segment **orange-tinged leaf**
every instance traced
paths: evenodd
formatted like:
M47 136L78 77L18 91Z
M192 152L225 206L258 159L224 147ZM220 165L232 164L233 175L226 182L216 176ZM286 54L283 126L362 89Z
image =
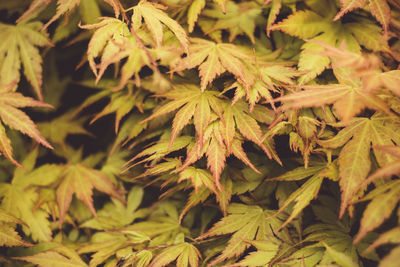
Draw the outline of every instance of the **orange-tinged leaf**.
M50 42L48 39L47 34L39 32L38 29L42 24L39 22L21 22L16 25L9 25L0 23L0 30L4 37L0 51L0 58L2 58L0 66L0 86L11 87L14 92L20 79L20 73L21 62L23 67L25 76L32 86L37 96L42 100L42 95L41 91L42 83L42 59L39 53L38 47L51 46Z
M268 15L266 30L267 36L270 37L271 27L275 21L279 13L282 6L282 0L267 0L264 2L264 6L265 5L272 1L272 3L270 11Z
M373 230L382 224L385 220L389 218L397 204L400 199L400 187L398 183L397 185L393 187L387 192L383 192L379 195L374 197L370 203L367 206L363 213L360 223L360 227L359 231L354 240L354 243L358 243L367 233Z
M60 17L66 13L70 11L74 8L79 5L81 0L58 0L57 3L57 11L55 15L45 24L43 28L46 29L46 28Z
M23 133L40 143L44 146L52 149L52 146L43 138L35 125L27 115L23 112L13 107L8 105L4 105L0 103L0 117L2 121L10 127Z
M380 74L380 78L381 82L385 87L389 89L396 95L400 97L400 70L394 70L386 72Z
M97 29L94 33L89 43L87 52L88 60L90 66L94 74L98 77L98 73L96 64L94 59L100 55L102 51L107 55L106 47L111 48L111 45L107 46L110 43L114 45L122 42L122 41L129 32L129 30L126 24L120 20L113 18L108 18L104 18L98 23L90 25L81 26L82 28L91 30L92 29ZM112 58L113 54L108 57Z
M217 50L215 46L207 57L207 60L199 66L199 72L201 79L201 87L202 91L204 91L208 84L212 82L214 79L225 71L218 57Z
M133 8L134 12L134 16L139 16L143 17L146 24L156 42L157 46L160 46L163 38L163 33L162 24L165 24L175 35L186 51L188 51L189 43L188 38L184 29L175 20L171 19L168 15L151 3L146 1L141 1L138 5ZM134 19L138 22L137 18ZM135 25L136 27L139 25Z
M204 0L194 0L190 6L188 12L187 16L188 20L187 21L189 26L188 31L191 33L194 29L195 24L202 10L205 6L206 5L206 1Z
M261 174L251 162L248 158L244 150L243 149L242 144L239 140L235 139L234 139L232 143L232 151L233 155L239 159L244 163L251 168L256 172Z
M236 109L234 112L234 116L237 127L241 134L247 139L252 141L258 145L261 145L263 140L262 139L262 133L260 127L255 119L249 115L243 112Z
M45 6L49 4L52 0L33 0L28 9L18 18L16 22L18 23L24 20L30 16L30 15L43 6Z
M199 137L200 143L202 145L204 141L203 139L206 129L210 122L211 116L211 110L209 105L207 96L203 94L202 94L199 102L196 108L194 115L194 123L196 131Z
M365 253L369 253L370 252L377 247L381 246L381 245L389 243L396 244L396 243L399 244L400 242L400 227L398 226L394 228L381 234L366 250Z
M227 106L224 111L222 119L222 123L220 125L220 131L227 149L228 153L231 153L231 148L234 136L235 136L235 122L233 114L233 110L231 106Z
M385 33L387 33L389 29L389 25L391 17L390 8L386 0L369 0L369 5L371 14L373 15L382 26L383 29Z
M235 45L228 43L218 43L198 38L191 38L191 43L188 56L184 59L183 64L175 70L191 69L198 66L201 79L201 90L204 91L209 83L210 83L218 76L226 70L234 75L241 82L247 87L250 83L244 75L244 67L243 60L253 60L251 56L248 55Z
M396 267L398 263L398 259L400 258L400 246L398 246L394 248L390 250L390 251L379 263L379 267Z
M319 142L322 146L327 147L336 148L344 145L339 155L338 164L339 162L339 183L342 193L342 201L339 215L342 217L346 208L358 192L359 190L363 190L361 187L365 182L371 166L370 153L371 148L378 145L392 145L394 140L396 142L400 141L398 132L400 131L397 120L393 117L388 117L381 114L375 114L370 118L356 118L351 121L350 125L342 130L333 138ZM374 153L377 160L381 157L378 150L374 149Z
M122 203L124 201L120 193L115 187L110 180L107 175L97 170L92 169L80 164L76 164L67 166L61 178L62 180L56 192L60 213L60 217L59 221L62 225L66 213L70 206L74 192L77 198L85 203L93 214L96 215L96 211L93 205L93 201L92 196L94 188L102 192L120 200Z
M120 9L122 5L121 4L119 1L120 0L104 0L104 2L108 3L113 9L115 14L115 18L118 18L120 14Z
M328 85L316 85L302 86L306 90L279 97L273 101L277 101L289 102L283 109L322 106L333 103L336 112L343 122L349 122L354 116L358 114L367 107L387 112L389 114L391 113L389 109L381 99L373 94L365 92L361 87L344 84L332 84Z
M172 128L170 142L169 146L171 147L174 141L180 132L189 122L195 112L196 107L197 105L197 101L193 101L188 103L184 106L177 112L175 116L172 124Z
M19 167L23 167L13 158L13 150L11 144L11 142L7 136L5 130L4 126L3 126L0 121L0 150L3 155L14 164Z
M29 243L24 241L18 234L10 224L7 224L3 222L0 222L0 246L12 247L17 246L33 246Z
M217 188L220 190L222 189L220 182L220 177L223 169L224 169L226 157L226 152L225 148L221 146L215 137L213 137L209 146L206 153L207 157L207 167L210 168L210 169L213 174Z
M334 18L333 20L335 21L339 19L345 14L355 9L364 7L366 3L366 0L340 0L340 3L341 9L338 13Z

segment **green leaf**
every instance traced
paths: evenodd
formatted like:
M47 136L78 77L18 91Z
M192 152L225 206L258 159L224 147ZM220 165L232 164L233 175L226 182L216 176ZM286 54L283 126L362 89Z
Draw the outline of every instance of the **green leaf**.
M349 256L343 253L336 250L324 243L324 245L326 248L327 253L331 256L334 261L341 266L346 267L358 267L359 265L352 260Z
M168 247L160 252L151 262L150 267L158 267L165 266L172 262L176 259L176 267L186 267L190 265L192 267L198 267L198 260L201 255L197 248L193 245L186 242L184 242L179 244Z
M41 267L49 267L53 266L68 267L85 267L89 265L85 264L78 256L79 259L75 258L70 258L63 255L55 251L47 251L45 252L39 253L31 256L17 257L15 257L15 259L22 260L35 264Z
M2 44L0 47L0 85L6 88L11 87L14 92L20 80L20 76L19 72L22 64L24 69L24 74L34 89L36 94L40 100L43 100L41 89L42 85L42 60L37 47L52 46L45 33L39 31L42 25L41 23L36 21L37 22L21 22L14 26L0 23L0 29L3 40Z

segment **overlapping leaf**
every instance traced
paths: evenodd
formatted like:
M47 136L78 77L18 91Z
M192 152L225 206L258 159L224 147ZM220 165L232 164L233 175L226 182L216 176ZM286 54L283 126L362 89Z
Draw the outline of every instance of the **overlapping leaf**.
M20 80L20 70L22 65L25 76L32 86L36 94L40 100L43 100L42 93L42 58L37 47L52 46L46 34L46 33L39 31L42 25L40 22L27 22L23 21L15 25L11 25L0 23L0 28L2 43L0 46L0 86L3 88L13 88L10 90L15 91Z
M272 229L276 229L280 222L276 218L266 222L265 217L271 214L271 211L263 211L263 209L258 206L249 206L241 204L231 203L228 209L228 216L225 217L211 228L208 232L200 237L204 238L221 235L232 234L232 235L227 245L220 255L211 262L210 265L214 265L224 260L242 255L246 248L250 246L252 240L267 240L271 242L278 240L275 237Z
M244 86L248 86L252 83L244 74L245 69L244 60L253 60L251 56L244 52L238 47L229 43L217 43L203 39L197 38L192 38L188 56L184 60L181 67L176 70L191 69L198 66L199 72L201 79L201 89L203 92L206 88L213 80L226 71L232 73Z
M400 141L399 130L399 122L396 118L377 113L370 118L354 118L348 126L342 130L334 137L328 140L320 141L320 144L325 147L335 148L343 146L339 155L338 163L339 165L339 183L342 193L342 201L340 211L340 216L343 216L345 210L357 193L367 177L371 167L370 151L373 147L374 154L379 164L383 166L395 160L392 156L385 154L374 146L391 145Z

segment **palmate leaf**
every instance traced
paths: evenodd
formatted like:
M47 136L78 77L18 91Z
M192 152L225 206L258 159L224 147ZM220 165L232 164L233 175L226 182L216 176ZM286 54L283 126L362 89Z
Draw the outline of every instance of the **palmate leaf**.
M112 202L106 203L102 209L97 212L97 217L84 222L80 227L85 227L99 230L106 229L119 229L132 223L136 219L145 217L150 211L146 209L142 209L138 210L138 208L141 203L144 193L142 188L138 186L134 186L130 191L126 199L126 205L120 201L112 198Z
M249 243L255 247L256 247L257 251L253 252L251 252L242 260L230 266L243 266L250 267L263 266L267 266L276 255L277 254L279 249L279 245L274 243L269 240L253 241L255 240L251 241L248 241Z
M61 182L56 191L57 201L59 208L60 215L59 216L59 221L60 225L63 223L65 215L71 204L73 194L75 194L77 198L85 203L92 213L92 214L96 216L96 211L93 205L93 201L92 196L94 188L119 200L124 203L126 201L122 198L121 193L115 187L107 175L100 171L85 166L79 163L75 164L67 164L60 178Z
M391 115L391 113L385 102L378 96L371 92L364 90L363 85L360 80L350 75L346 69L335 69L335 74L340 83L339 84L317 85L310 85L302 86L305 90L297 92L277 98L273 101L281 101L286 103L283 109L299 108L304 107L314 107L323 106L327 104L333 104L336 113L342 122L346 123L366 108L374 109L379 111L383 111Z
M249 110L252 114L255 104L263 100L267 101L275 110L275 107L271 93L272 92L279 92L281 87L294 84L292 79L300 74L295 70L282 64L283 65L272 65L275 63L267 62L265 63L257 62L257 66L253 68L253 66L249 66L250 70L255 73L254 82L249 88L245 87L238 82L236 82L231 86L224 90L228 90L236 87L235 92L234 98L232 102L235 103L241 98L245 97L250 106ZM251 75L250 73L245 75Z
M170 142L170 147L178 135L181 131L190 121L192 117L201 145L205 142L203 140L206 129L211 121L211 112L220 113L220 101L217 97L217 92L213 91L208 91L202 92L197 85L183 84L174 86L174 89L164 94L158 95L172 100L159 108L149 117L142 122L145 122L151 120L160 116L174 111L175 110L179 109L173 121Z
M11 25L0 23L0 29L2 41L0 48L0 86L6 88L11 88L14 92L20 80L20 69L22 64L25 76L32 86L39 100L43 100L42 93L42 59L39 53L38 47L51 46L50 42L48 39L47 34L39 31L42 25L40 22L27 22L23 21L15 25Z
M156 207L150 212L148 217L144 220L133 224L128 227L128 228L148 236L151 239L148 245L150 247L164 245L171 245L175 243L178 239L183 241L183 237L190 237L190 233L189 229L180 224L178 211L175 203L170 201L163 201L165 202L158 203Z
M189 33L193 32L195 24L197 21L201 12L202 11L206 4L206 0L194 0L190 6L188 10L187 18L188 28Z
M231 73L245 86L248 86L253 82L248 80L244 75L245 67L244 61L253 61L252 57L235 45L228 43L217 43L203 39L197 38L190 38L191 43L188 56L182 61L182 66L176 69L178 71L186 69L191 69L198 66L199 72L201 79L201 90L204 91L209 83L210 83L218 76L225 72L225 70Z
M390 22L391 18L390 8L386 0L369 0L369 6L371 14L373 15L382 26L384 32L388 32ZM359 8L363 8L366 4L366 0L340 0L341 9L337 15L335 16L334 21L339 19L345 14Z
M88 266L79 256L74 250L65 248L57 248L54 250L47 251L35 254L31 256L15 257L13 258L16 259L26 261L41 267L50 267L54 266L67 267L86 267Z
M208 32L209 33L214 31L223 30L228 30L230 35L229 36L229 42L231 42L238 36L236 35L244 34L255 44L254 32L256 27L257 22L262 19L261 14L262 11L261 6L254 2L244 2L237 4L231 1L226 3L226 9L224 13L222 13L219 6L218 7L216 2L214 5L210 5L209 8L201 12L202 16L208 17L216 20L216 21Z
M97 18L100 17L100 12L98 4L95 0L57 0L57 7L56 14L44 25L43 29L47 28L50 25L62 16L69 14L74 9L79 6L82 19L86 23L94 23ZM54 0L33 0L28 9L18 18L17 23L29 17L36 12L42 8L50 4ZM103 0L107 3L113 7L117 19L119 15L121 5L118 0Z
M400 185L397 181L393 181L381 186L372 191L363 198L366 199L372 199L365 209L362 217L360 223L360 227L359 231L354 240L354 244L358 242L369 232L373 230L382 224L392 213L398 203L400 199ZM387 190L381 190L382 187Z
M166 25L175 35L186 51L188 51L189 41L185 31L179 23L172 19L165 13L157 7L161 7L146 1L142 1L133 8L132 25L135 30L139 29L142 23L142 18L143 18L155 41L158 48L160 46L163 38L163 31L162 24Z
M7 212L2 209L0 209L0 246L5 246L9 247L16 246L31 246L31 244L22 240L21 236L15 231L15 226L11 225L14 224L26 224L11 214Z
M263 209L258 206L253 206L235 203L230 203L228 210L228 215L218 222L207 232L198 238L203 239L209 237L230 234L232 235L227 245L219 256L212 261L208 266L214 266L223 260L235 257L238 257L243 254L246 249L250 246L252 240L267 240L271 242L279 242L275 237L272 229L276 229L281 222L275 218L267 222L264 218L272 213L269 210L263 211Z
M160 267L165 266L172 262L176 260L176 267L186 267L188 266L193 267L198 267L198 261L201 256L200 252L198 250L195 246L191 244L186 242L182 242L182 243L170 246L162 250L152 261L149 266L152 267Z
M144 243L149 241L149 237L144 234L133 229L127 228L123 228L115 231L99 232L92 235L91 240L78 249L78 254L95 253L91 255L91 259L89 263L89 267L94 267L98 266L107 261L109 258L119 254L119 251L125 248L132 250L132 246Z
M35 163L38 151L36 148L26 157L22 163L24 170L21 168L17 168L14 172L14 176L11 183L4 183L0 184L1 209L24 222L23 230L26 235L31 235L33 241L49 241L52 239L50 225L47 212L39 207L34 210L35 204L38 198L38 194L36 188L39 185L50 185L54 180L39 175L40 179L34 179L30 180L29 174L33 173L31 171ZM28 170L28 175L25 174ZM28 178L29 180L23 179Z
M344 213L346 208L357 193L367 177L371 167L370 152L372 146L374 154L380 166L384 166L389 163L394 161L395 158L382 152L375 148L375 146L393 145L393 142L399 143L400 139L399 130L399 122L396 118L376 113L370 118L354 118L347 127L342 130L333 138L319 142L322 146L332 148L343 147L339 155L338 163L339 167L339 183L342 193L342 201L340 209L340 218Z
M280 228L284 227L300 214L303 209L308 206L312 199L316 198L324 178L327 178L333 180L337 180L337 168L335 162L327 162L323 161L319 162L315 161L311 161L310 166L306 167L299 167L293 170L287 172L275 178L266 179L269 181L296 181L304 179L310 177L304 184L292 193L290 195L285 201L279 209L272 217L276 216L287 208L287 206L293 202L295 202L295 204L290 212L290 216L286 220L281 226Z
M290 35L307 40L312 40L321 41L335 47L346 41L347 49L353 52L359 53L361 49L360 45L373 49L379 49L383 50L388 46L378 43L382 36L380 30L369 21L364 19L357 18L354 23L335 22L331 21L337 9L333 1L322 0L318 2L309 2L311 10L306 10L296 11L286 19L272 26L270 30L280 30ZM298 66L300 71L307 72L299 78L299 84L304 84L313 79L329 66L330 58L320 53L324 50L315 43L306 42L302 46Z
M398 160L396 160L392 162L388 164L387 164L380 168L370 176L366 180L365 184L368 184L373 181L377 178L387 178L400 173L400 161L397 159L400 159L400 147L398 146L380 146L378 145L373 148L378 150L380 150L391 155L392 156Z

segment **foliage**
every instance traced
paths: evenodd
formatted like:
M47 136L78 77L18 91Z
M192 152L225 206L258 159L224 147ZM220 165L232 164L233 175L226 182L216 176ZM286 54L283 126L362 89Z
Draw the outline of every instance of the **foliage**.
M4 266L180 266L397 266L400 253L399 202L400 198L400 4L394 0L237 0L158 0L17 0L0 2L0 239L1 261Z

